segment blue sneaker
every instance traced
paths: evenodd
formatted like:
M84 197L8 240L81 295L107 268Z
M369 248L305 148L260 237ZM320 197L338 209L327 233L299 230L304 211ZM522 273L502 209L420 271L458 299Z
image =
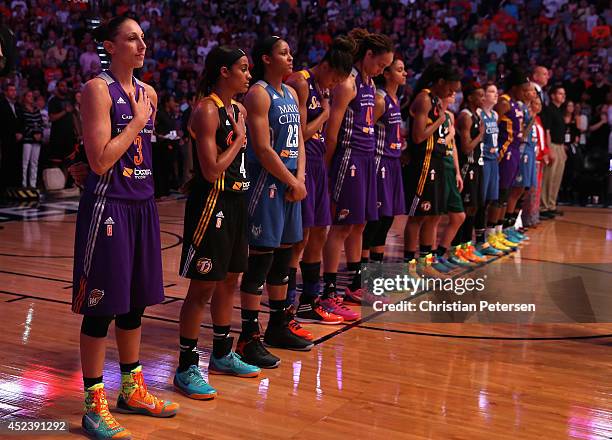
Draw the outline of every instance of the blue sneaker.
M504 255L504 252L500 250L496 249L488 243L482 243L477 246L477 248L478 252L482 255L487 256L494 256L498 257Z
M444 257L437 257L437 262L445 266L451 271L457 270L461 266L454 264Z
M233 351L231 351L228 355L218 358L211 356L208 370L210 374L216 374L231 375L241 377L257 377L261 371L259 367L248 364L242 360L240 356Z
M524 235L517 231L513 228L508 228L503 231L503 232L505 236L506 236L508 240L517 243L519 243L524 240Z
M199 368L195 365L191 365L185 372L176 372L174 378L173 382L175 389L188 397L198 400L209 400L215 398L218 392L205 381Z
M431 267L440 272L446 274L450 272L451 270L444 264L440 262L439 257L435 256L433 256L431 260Z

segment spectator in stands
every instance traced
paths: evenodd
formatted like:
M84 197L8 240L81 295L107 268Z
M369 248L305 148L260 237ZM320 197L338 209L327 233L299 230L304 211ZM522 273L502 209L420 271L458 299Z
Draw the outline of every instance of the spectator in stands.
M22 175L21 186L26 187L37 188L38 163L43 139L43 119L39 108L35 105L33 92L28 90L23 94L22 105L19 114L19 129L22 135L23 142L22 157Z
M19 161L20 156L18 146L23 137L18 128L19 127L18 120L19 106L17 102L17 90L15 85L8 82L4 88L4 94L0 99L0 121L2 121L2 127L0 130L0 192L9 187L18 186L21 181Z
M67 84L65 80L60 80L57 85L54 96L49 101L48 106L49 118L51 122L51 126L49 152L49 158L52 163L57 166L63 167L68 157L74 150L77 140L75 123L75 119L73 113L75 110L74 103L69 94Z
M551 91L551 103L546 110L543 121L543 125L546 130L550 151L551 163L544 167L541 200L542 205L541 216L545 218L554 218L554 216L560 214L557 210L557 199L563 175L567 157L564 144L566 130L563 105L566 97L565 91L561 85L555 85Z

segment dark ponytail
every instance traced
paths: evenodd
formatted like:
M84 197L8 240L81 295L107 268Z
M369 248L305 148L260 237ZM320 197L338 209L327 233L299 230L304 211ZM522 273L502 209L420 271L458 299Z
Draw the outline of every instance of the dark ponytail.
M356 49L353 54L353 62L357 62L362 60L368 50L372 51L373 55L380 55L386 53L393 52L394 48L392 40L385 35L374 33L370 33L366 30L361 28L356 28L349 33L349 37L354 41Z
M264 78L265 70L265 65L262 58L265 55L271 56L274 46L283 39L277 36L268 36L257 41L254 46L252 52L253 68L251 72L253 84Z
M353 54L356 50L356 46L353 39L345 36L337 36L333 41L326 53L321 62L327 62L332 70L342 74L349 75L351 72L353 64Z
M394 58L391 64L384 69L382 74L378 76L373 78L374 81L376 86L384 88L386 85L386 80L384 76L385 73L390 71L390 70L395 63L402 60L403 59L397 56L394 56Z
M460 76L458 71L449 65L440 63L431 63L426 68L421 75L415 87L414 93L414 97L423 90L432 86L440 80L449 81L460 81Z
M205 61L205 65L198 87L197 94L197 98L200 99L211 94L213 88L220 76L221 67L227 67L228 69L241 58L247 54L239 48L232 46L221 45L223 46L215 46L208 54Z

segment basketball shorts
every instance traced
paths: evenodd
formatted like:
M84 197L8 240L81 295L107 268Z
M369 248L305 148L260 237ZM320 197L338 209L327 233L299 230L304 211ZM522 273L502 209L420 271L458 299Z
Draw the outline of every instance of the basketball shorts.
M519 170L520 152L518 149L508 149L499 162L499 189L508 189L512 187Z
M528 145L522 154L521 154L519 166L519 170L515 179L513 186L518 187L529 188L537 184L537 174L535 153L532 146L531 152Z
M445 200L443 204L443 212L445 213L449 212L458 213L463 212L464 208L462 198L457 186L454 164L451 157L450 167L447 163L444 170L445 190Z
M440 215L446 212L445 177L445 165L442 157L432 155L426 163L422 160L411 160L403 169L403 177L407 214L410 216L431 216Z
M332 220L334 225L364 224L369 221L378 220L377 203L376 169L374 152L368 153L348 148L336 150L330 172L330 187L332 206Z
M185 208L184 237L180 267L180 276L203 281L221 281L225 279L228 273L241 273L247 269L248 253L247 226L247 202L246 195L227 191L203 190L196 188L190 192Z
M377 180L377 198L378 214L379 218L388 217L405 214L405 198L403 189L402 174L402 168L399 158L394 158L382 156L378 165Z
M477 208L483 204L482 199L482 168L484 168L476 163L474 164L464 164L461 171L463 180L462 200L465 208Z
M252 179L248 194L248 241L250 246L276 248L283 244L295 244L303 239L301 202L289 202L285 200L287 186L278 179L256 164L251 164L249 168Z
M482 180L483 200L487 202L490 201L496 201L499 197L499 164L497 159L485 159L482 172Z
M73 278L73 293L72 308L73 312L93 316L109 316L127 313L133 309L161 303L164 298L162 274L160 229L157 208L153 198L142 201L133 201L107 198L84 193L80 201L76 225Z
M314 157L307 155L305 171L305 182L307 193L306 198L301 202L302 220L302 224L303 228L330 226L332 222L330 207L330 198L328 188L328 181L327 168L323 159L318 157Z

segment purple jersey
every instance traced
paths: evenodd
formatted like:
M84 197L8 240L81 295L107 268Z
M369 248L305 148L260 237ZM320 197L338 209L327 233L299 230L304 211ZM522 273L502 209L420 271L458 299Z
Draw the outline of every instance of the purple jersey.
M307 100L307 119L306 123L310 122L317 118L323 111L321 104L322 96L311 72L307 69L299 72L306 80L308 84L309 92ZM322 128L309 139L305 140L305 149L306 153L309 158L318 158L323 159L326 148Z
M392 158L398 158L401 154L401 130L402 120L399 102L395 101L384 89L378 89L377 94L383 97L385 105L385 111L375 125L376 151L376 155Z
M346 110L342 124L339 132L337 149L351 149L371 153L375 152L375 145L373 115L375 103L375 88L371 79L369 83L365 83L362 78L361 73L354 67L351 74L354 78L357 92L355 97L349 104Z
M99 196L128 200L145 200L154 196L154 185L152 173L152 151L151 138L153 131L153 122L151 117L127 150L115 164L104 175L98 175L90 171L85 184L85 192ZM131 120L133 116L129 98L127 94L109 70L105 70L97 76L107 83L112 103L110 114L111 122L111 137L115 137L121 133ZM134 82L138 98L144 90L143 83L134 77Z
M519 154L519 149L522 142L522 125L524 116L523 111L519 104L515 101L511 99L509 95L502 95L501 98L507 100L511 108L504 115L499 118L498 127L499 125L499 146L500 144L499 160L501 161L506 155Z

